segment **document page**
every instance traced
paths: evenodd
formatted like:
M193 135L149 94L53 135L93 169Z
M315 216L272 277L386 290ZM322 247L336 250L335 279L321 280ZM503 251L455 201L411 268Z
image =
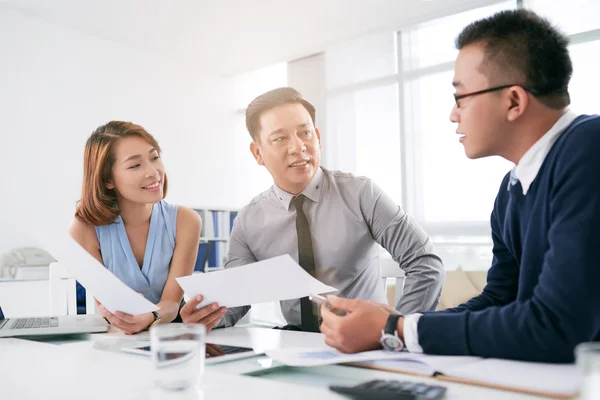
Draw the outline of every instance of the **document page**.
M269 350L265 354L281 363L291 366L318 366L343 363L354 363L359 366L377 369L389 369L432 375L436 372L453 366L470 364L478 362L483 359L478 357L462 356L433 356L403 352L396 352L384 350L369 351L352 354L342 353L331 347L326 348L292 348Z
M531 391L564 395L569 395L577 393L581 380L580 372L575 364L554 364L526 362L498 359L486 359L477 363L453 368L446 371L448 376L474 381Z
M343 363L356 363L377 360L394 360L410 355L409 353L405 353L380 350L369 351L352 354L348 354L340 352L330 346L329 348L292 348L267 350L266 355L283 364L291 366L303 367L307 367L329 365Z
M200 305L200 307L216 301L220 306L233 307L300 298L315 294L335 292L336 288L324 284L310 275L287 254L266 260L220 271L211 272L176 278L177 281L187 296L191 297L201 294L204 299Z
M135 315L158 310L158 307L130 288L114 275L69 236L68 232L59 229L51 231L42 229L38 229L34 235L43 248L50 252L57 261L65 267L70 274L105 307L111 312L120 311L128 314Z
M416 353L400 352L397 358L362 362L358 365L370 368L403 372L408 372L432 376L436 373L444 373L454 368L480 362L484 359L480 357L470 356L444 356L420 354Z

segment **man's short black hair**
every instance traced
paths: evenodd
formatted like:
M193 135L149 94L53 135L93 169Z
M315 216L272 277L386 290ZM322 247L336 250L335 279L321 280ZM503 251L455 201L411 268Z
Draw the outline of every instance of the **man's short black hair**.
M292 104L297 103L302 105L308 112L312 120L315 125L316 113L315 107L311 103L304 99L302 95L295 89L288 87L281 87L267 92L255 98L248 106L246 110L246 126L251 136L254 141L259 141L260 123L260 117L264 112L279 106L287 104Z
M483 45L485 50L485 60L480 67L481 72L488 76L492 84L519 84L538 91L536 97L549 108L562 109L570 104L568 86L572 73L572 65L568 50L568 38L547 20L528 10L520 9L499 12L492 16L472 23L462 30L456 40L456 46L459 50L468 45L475 44ZM515 81L506 81L508 78Z

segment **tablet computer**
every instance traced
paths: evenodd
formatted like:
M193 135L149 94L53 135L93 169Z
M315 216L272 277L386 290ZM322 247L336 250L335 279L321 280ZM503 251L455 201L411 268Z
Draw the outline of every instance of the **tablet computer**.
M210 343L206 343L206 350L205 363L210 364L246 358L262 354L261 352L256 352L251 348L235 346L221 345ZM135 354L147 356L151 356L151 349L150 344L138 346L121 348L122 351Z

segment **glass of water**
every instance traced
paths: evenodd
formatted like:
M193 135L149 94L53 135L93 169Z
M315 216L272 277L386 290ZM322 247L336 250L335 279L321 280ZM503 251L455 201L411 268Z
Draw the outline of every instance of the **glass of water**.
M582 343L577 346L575 352L577 365L580 371L582 377L580 391L580 395L579 399L584 400L593 400L600 399L600 342L589 342L585 343Z
M160 388L168 390L184 390L194 386L199 388L203 376L205 359L205 339L206 331L204 326L199 324L170 323L172 324L159 324L152 326L150 330L152 362L154 369L154 381Z

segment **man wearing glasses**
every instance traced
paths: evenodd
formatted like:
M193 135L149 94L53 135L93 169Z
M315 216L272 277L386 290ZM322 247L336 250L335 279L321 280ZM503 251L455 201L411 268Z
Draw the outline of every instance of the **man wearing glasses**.
M467 26L457 38L458 54L453 82L456 103L450 115L468 157L473 159L497 155L513 162L515 166L505 177L500 186L491 217L493 260L483 293L454 309L403 316L386 310L385 306L364 301L329 298L331 305L350 312L341 318L322 306L323 323L321 329L326 336L326 342L344 352L355 352L384 346L389 349L445 355L467 355L547 362L572 362L577 343L600 340L600 202L600 116L575 115L568 107L570 101L568 86L572 71L567 39L548 22L528 10L503 11Z

